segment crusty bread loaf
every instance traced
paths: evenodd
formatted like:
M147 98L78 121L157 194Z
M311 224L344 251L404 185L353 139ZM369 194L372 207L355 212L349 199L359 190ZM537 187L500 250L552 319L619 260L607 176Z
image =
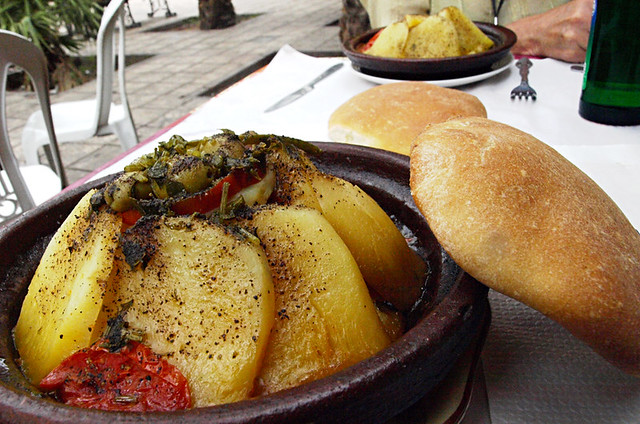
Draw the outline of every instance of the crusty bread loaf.
M329 118L329 138L333 141L362 145L384 149L408 155L413 140L428 124L442 122L454 117L476 116L487 117L486 110L482 103L474 96L455 89L446 88L422 82L400 82L376 86L356 95L337 108Z
M503 124L482 118L464 118L430 126L416 139L411 155L411 188L414 199L441 245L464 270L483 283L540 311L561 324L612 363L629 373L640 375L640 236L617 206L597 184L553 149L530 135Z

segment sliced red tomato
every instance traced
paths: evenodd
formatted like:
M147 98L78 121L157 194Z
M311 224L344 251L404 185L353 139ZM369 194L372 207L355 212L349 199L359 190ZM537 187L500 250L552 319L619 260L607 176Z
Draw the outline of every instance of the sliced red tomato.
M362 45L359 49L359 51L364 53L365 52L370 49L378 38L379 36L382 31L382 29L372 36L366 44Z
M54 392L59 400L70 405L87 408L120 411L168 411L185 409L191 407L191 396L187 380L178 369L156 354L148 347L132 340L118 352L111 352L102 346L100 341L90 347L74 353L48 374L39 384L40 389L47 392Z
M206 213L219 208L221 203L224 185L229 184L227 196L230 198L245 188L256 183L261 179L243 170L238 169L231 172L214 186L207 190L181 200L173 204L171 208L176 214L183 215L189 215L195 213Z

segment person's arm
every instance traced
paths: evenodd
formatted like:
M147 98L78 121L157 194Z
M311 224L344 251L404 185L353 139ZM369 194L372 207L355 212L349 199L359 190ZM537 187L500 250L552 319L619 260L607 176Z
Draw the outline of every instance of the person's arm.
M516 21L506 26L516 33L518 40L511 52L515 54L556 58L568 62L580 62L585 60L586 50L588 42L594 0L572 0L567 3L541 14L530 16Z

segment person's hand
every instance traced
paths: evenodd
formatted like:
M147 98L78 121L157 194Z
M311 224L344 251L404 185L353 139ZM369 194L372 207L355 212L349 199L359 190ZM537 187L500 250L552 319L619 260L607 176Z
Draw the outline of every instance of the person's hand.
M550 57L569 62L581 62L585 60L591 22L594 0L572 0L567 3L541 14L530 16L516 21L506 26L516 33L518 40L511 51L515 54L533 56Z

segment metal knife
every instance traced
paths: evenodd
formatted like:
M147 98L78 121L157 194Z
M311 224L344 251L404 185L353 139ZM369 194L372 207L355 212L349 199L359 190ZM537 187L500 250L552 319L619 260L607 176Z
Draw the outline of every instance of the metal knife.
M297 100L308 93L313 90L315 85L322 80L326 78L337 71L345 65L343 63L339 63L330 67L317 77L299 89L291 93L280 100L265 110L264 113L268 113L283 107Z

